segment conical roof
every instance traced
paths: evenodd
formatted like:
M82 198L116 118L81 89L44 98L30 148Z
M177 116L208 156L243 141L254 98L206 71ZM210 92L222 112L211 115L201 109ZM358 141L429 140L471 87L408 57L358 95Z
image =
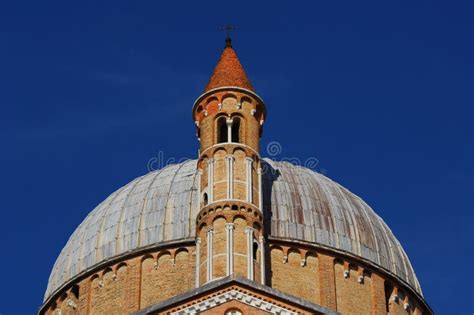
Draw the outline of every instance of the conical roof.
M226 38L226 45L217 64L211 77L205 89L205 92L215 88L227 86L231 86L244 88L249 90L254 91L251 83L236 53L231 44L230 38Z

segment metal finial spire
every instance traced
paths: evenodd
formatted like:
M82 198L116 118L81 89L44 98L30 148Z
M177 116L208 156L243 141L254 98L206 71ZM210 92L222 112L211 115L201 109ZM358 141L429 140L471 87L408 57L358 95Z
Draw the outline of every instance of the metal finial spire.
M221 30L225 31L226 34L225 47L232 47L231 40L231 32L236 30L237 29L234 25L230 24L227 24L222 27L221 26Z

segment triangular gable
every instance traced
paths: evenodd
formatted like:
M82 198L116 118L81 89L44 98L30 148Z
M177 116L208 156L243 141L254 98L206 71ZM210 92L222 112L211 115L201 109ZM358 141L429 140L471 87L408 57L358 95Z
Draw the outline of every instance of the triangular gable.
M194 289L183 294L141 310L136 313L142 315L160 314L164 313L169 314L224 314L225 310L237 309L243 314L318 314L338 314L338 313L318 305L296 297L286 294L274 289L243 278L226 277L209 283L201 287Z

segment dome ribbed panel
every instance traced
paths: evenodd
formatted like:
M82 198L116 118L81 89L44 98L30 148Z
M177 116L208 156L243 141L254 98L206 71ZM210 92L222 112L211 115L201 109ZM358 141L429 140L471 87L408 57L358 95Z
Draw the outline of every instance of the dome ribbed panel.
M150 245L193 238L195 234L195 219L199 210L197 203L196 160L175 165L171 165L138 178L113 193L94 209L84 220L72 235L58 257L51 273L45 295L45 299L72 278L106 260ZM304 241L318 244L361 257L382 267L409 284L421 294L421 290L418 281L408 258L400 244L383 220L360 198L343 187L324 176L307 169L284 162L276 162L266 159L264 164L263 185L264 216L270 219L270 235L274 237Z

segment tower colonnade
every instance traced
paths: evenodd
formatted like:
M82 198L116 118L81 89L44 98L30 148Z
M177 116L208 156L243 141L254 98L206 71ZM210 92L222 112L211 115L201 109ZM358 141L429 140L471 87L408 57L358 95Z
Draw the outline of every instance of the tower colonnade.
M196 244L199 244L199 250L196 255L196 286L230 275L241 276L265 284L264 243L265 238L262 209L262 173L259 149L259 143L264 121L264 104L255 93L246 89L233 87L208 90L200 96L193 107L193 118L195 122L200 146L197 168L199 197L198 202L200 209L196 222Z

